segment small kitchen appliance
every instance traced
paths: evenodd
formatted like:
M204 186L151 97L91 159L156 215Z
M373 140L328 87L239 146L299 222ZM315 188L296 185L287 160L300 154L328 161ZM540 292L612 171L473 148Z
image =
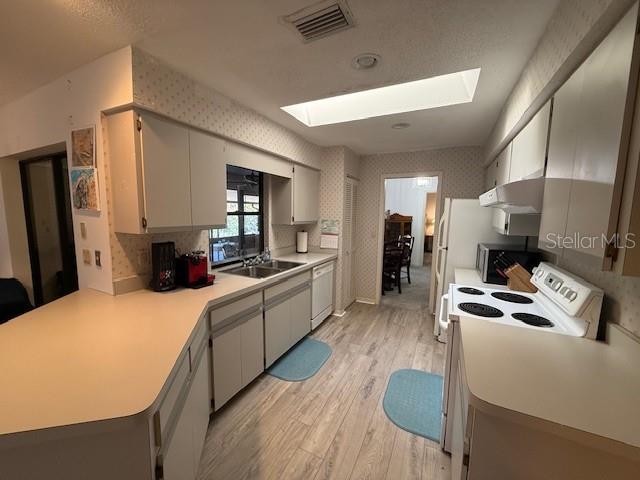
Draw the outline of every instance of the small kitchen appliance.
M152 243L152 275L151 286L154 291L167 291L176 288L175 248L174 242L163 242L159 243Z
M477 245L476 268L483 282L498 285L507 285L509 279L501 272L510 266L501 262L501 257L507 257L511 265L517 263L530 273L541 261L541 253L537 249L529 250L524 246L496 244L480 243Z
M460 351L460 317L468 317L518 328L523 328L558 334L595 339L597 335L604 291L574 275L546 262L542 262L534 269L530 281L537 289L536 293L515 292L489 288L451 284L448 293L442 296L440 309L441 313L439 320L441 335L446 337L445 371L444 378L442 412L441 447L446 451L451 452L452 423L453 415L447 415L453 407L452 394L457 376L457 368Z
M176 262L176 272L178 284L190 288L200 288L212 284L212 278L208 274L208 263L207 258L203 251L195 251L190 253L181 255Z

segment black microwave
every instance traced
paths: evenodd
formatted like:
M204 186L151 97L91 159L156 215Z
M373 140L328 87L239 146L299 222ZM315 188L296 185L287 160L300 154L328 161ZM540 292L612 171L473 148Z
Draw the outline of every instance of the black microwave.
M499 255L504 252L506 257L518 263L525 268L529 272L541 262L541 252L534 249L527 249L523 246L492 244L479 243L477 249L476 268L483 282L486 283L500 285L506 285L508 280L498 272L494 263Z

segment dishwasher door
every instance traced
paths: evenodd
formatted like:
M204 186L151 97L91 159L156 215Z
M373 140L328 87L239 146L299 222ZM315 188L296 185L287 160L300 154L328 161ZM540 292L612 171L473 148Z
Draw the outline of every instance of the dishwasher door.
M321 324L323 320L327 318L333 311L333 280L334 262L329 263L315 267L313 271L312 296L312 330Z

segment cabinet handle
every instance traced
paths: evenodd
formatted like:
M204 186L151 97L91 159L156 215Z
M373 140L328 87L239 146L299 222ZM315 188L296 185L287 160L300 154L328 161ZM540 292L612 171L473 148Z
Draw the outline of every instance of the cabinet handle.
M465 454L467 453L463 454L462 462L464 466L468 467L469 466L469 462L470 458L469 454Z
M147 227L147 221L145 217L142 217L141 221L142 225L142 227L146 229Z
M164 473L163 466L158 464L156 464L155 471L155 479L158 480L163 480L164 478Z

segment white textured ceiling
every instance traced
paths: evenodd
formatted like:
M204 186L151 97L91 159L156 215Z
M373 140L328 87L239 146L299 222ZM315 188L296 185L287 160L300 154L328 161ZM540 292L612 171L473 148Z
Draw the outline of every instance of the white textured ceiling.
M458 145L480 145L485 141L506 98L535 47L559 0L347 0L357 23L356 27L306 45L277 19L315 1L285 0L185 0L178 2L167 0L2 0L0 18L0 105L118 47L133 43L181 71L294 130L310 140L323 145L346 145L361 153L402 151ZM280 106L369 88L423 78L478 67L483 68L473 103L321 127L307 127L280 110ZM381 64L371 71L358 71L350 67L352 58L363 51L382 55ZM391 124L408 121L412 126L404 130L390 129Z

